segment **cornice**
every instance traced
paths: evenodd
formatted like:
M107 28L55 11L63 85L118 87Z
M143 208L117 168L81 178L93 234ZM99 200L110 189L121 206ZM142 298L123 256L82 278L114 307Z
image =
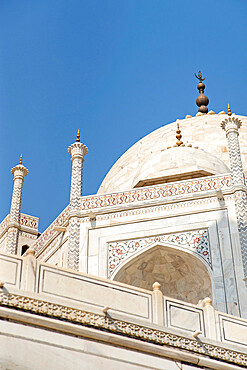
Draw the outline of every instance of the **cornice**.
M75 158L79 158L83 160L84 160L84 156L88 153L88 149L87 146L79 142L74 142L76 143L71 144L68 148L69 155L70 153L72 157L72 162Z
M10 228L14 228L13 227L21 231L37 236L39 234L38 230L36 230L27 226L22 225L19 223L15 221L12 221L8 223L8 224L5 228L0 235L0 239Z
M60 320L85 327L93 328L101 331L103 330L116 336L122 336L134 339L137 343L141 341L150 343L172 349L180 350L182 355L190 354L190 357L199 355L205 358L218 360L227 364L234 364L246 368L247 364L247 354L240 352L215 344L215 342L201 339L197 340L182 335L170 333L171 331L145 325L138 324L119 319L116 319L108 315L98 314L80 309L67 306L38 299L24 295L12 293L5 291L1 287L0 296L0 306L10 309L9 314L6 312L6 317L10 318L12 314L14 320L20 314L16 310L16 316L12 309L17 309L23 312L39 316L46 317L46 324L42 324L44 328L51 328L51 322L58 321L57 327L53 326L54 331L62 324ZM37 326L40 319L29 319L25 321ZM0 310L1 316L5 315ZM222 367L214 367L216 370ZM120 344L121 339L117 340ZM196 358L199 365L198 358Z
M238 133L238 129L242 126L242 124L241 120L236 117L233 114L231 117L227 117L224 121L221 122L221 128L226 131L226 135L227 134L230 132L234 132Z
M230 174L212 177L208 177L186 181L171 183L149 187L138 188L116 193L104 194L98 194L90 196L81 197L81 210L87 210L99 208L113 207L116 206L120 207L124 205L134 205L138 206L144 202L145 204L152 203L158 203L158 201L164 202L167 198L167 201L176 200L174 201L192 199L199 197L214 195L219 188L223 191L227 191L231 193L231 187L232 187Z
M28 175L29 172L28 169L21 164L18 164L18 165L14 167L11 170L12 175L13 173L14 179L14 180L18 178L22 179L24 182L24 177Z

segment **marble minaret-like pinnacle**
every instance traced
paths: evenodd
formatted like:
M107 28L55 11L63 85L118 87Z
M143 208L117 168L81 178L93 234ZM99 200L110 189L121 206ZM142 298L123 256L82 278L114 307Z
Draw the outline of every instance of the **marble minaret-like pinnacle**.
M22 197L22 193L24 178L29 173L28 169L23 166L22 161L22 155L21 153L19 164L10 170L14 177L14 183L12 195L11 206L9 218L9 226L8 233L7 248L6 253L17 254L18 239L21 205Z
M80 220L79 216L80 210L80 198L82 195L82 191L83 167L84 157L87 153L88 149L85 145L80 142L80 131L78 130L76 142L69 146L68 151L71 155L72 165L71 184L70 193L70 212L69 229L68 248L68 252L67 267L75 270L79 270L79 257L80 235Z
M242 124L240 120L234 116L231 112L230 106L228 104L228 118L221 123L221 127L225 130L228 143L228 148L230 160L231 176L234 195L235 204L237 219L241 251L243 268L244 278L247 279L247 200L245 178L243 170L241 156L239 140L238 135L239 135L238 131Z

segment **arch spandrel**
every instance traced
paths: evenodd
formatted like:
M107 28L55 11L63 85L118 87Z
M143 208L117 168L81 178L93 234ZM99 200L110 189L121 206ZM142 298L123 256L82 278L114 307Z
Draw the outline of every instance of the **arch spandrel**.
M159 243L162 245L169 245L191 251L193 252L201 258L211 267L212 265L211 258L211 254L209 242L208 231L207 229L198 229L196 230L188 230L183 232L168 234L161 234L147 237L124 240L108 243L108 277L114 276L122 264L130 258Z

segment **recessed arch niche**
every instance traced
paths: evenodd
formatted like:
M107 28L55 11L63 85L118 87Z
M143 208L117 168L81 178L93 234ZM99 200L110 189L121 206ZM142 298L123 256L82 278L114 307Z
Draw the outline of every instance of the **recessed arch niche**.
M21 256L25 254L25 253L30 247L26 244L22 246L21 249Z
M206 297L212 297L212 286L210 274L204 262L193 254L179 249L168 246L156 245L141 253L127 261L119 269L113 278L116 281L142 288L148 290L152 290L152 284L157 280L161 285L161 290L163 295L195 304L200 300Z

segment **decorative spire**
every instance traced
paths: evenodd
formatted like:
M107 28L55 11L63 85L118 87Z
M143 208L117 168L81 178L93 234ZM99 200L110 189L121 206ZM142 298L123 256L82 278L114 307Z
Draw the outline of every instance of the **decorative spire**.
M230 105L228 103L228 116L231 116L232 113L231 112Z
M10 212L9 219L11 224L13 221L13 226L11 226L8 232L8 236L6 249L7 253L16 254L18 249L19 226L20 218L22 195L23 184L25 176L27 176L29 172L27 168L22 165L22 153L18 164L10 170L14 177L14 183L12 195Z
M200 70L199 69L198 76L197 76L195 72L195 76L200 82L200 83L206 79L201 77L203 76L202 75Z
M80 142L80 130L78 129L76 142Z
M176 143L177 146L180 146L184 143L181 141L182 136L181 131L179 127L179 123L177 123L177 126L176 137L178 140Z
M209 100L207 96L204 95L205 86L203 82L201 82L205 80L205 78L202 78L202 76L201 71L199 71L197 76L195 73L195 76L199 81L197 88L200 94L197 98L196 101L196 103L199 108L198 107L198 112L204 113L208 113L208 110L207 105L209 104Z

